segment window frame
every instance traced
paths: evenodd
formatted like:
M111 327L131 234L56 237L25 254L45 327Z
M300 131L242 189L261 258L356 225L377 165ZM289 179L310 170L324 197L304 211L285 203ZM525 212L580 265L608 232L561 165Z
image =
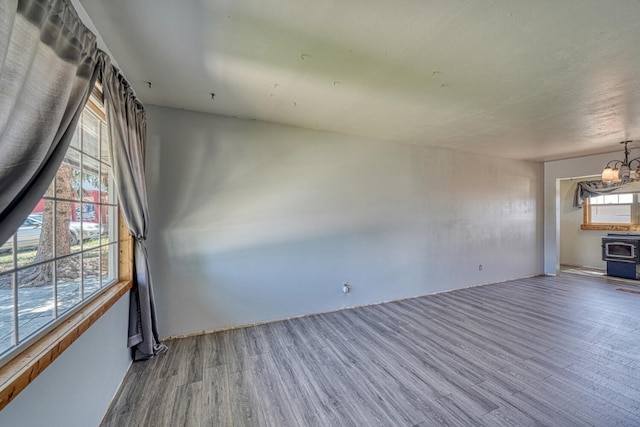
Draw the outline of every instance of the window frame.
M133 263L134 241L127 228L120 212L120 219L118 231L118 278L117 282L101 290L91 299L77 310L70 314L67 319L39 338L0 368L0 411L6 406L58 357L69 347L122 297L132 289L134 267Z
M640 224L603 223L596 223L592 222L591 213L591 207L590 198L582 198L583 204L582 203L583 214L583 220L581 226L581 230L591 230L614 231L640 231ZM630 193L634 195L634 202L631 206L631 212L632 218L636 217L637 206L633 206L639 204L638 199L640 193Z
M117 252L117 270L114 281L103 287L71 309L58 317L54 321L26 340L23 346L17 346L3 355L3 363L0 367L0 411L8 404L78 338L132 288L134 269L133 263L134 241L127 227L114 192L116 219L116 242L106 244ZM89 107L100 119L105 120L104 111L90 97L85 107ZM97 83L93 91L99 93L99 99L102 98L100 87ZM115 186L109 190L115 192Z

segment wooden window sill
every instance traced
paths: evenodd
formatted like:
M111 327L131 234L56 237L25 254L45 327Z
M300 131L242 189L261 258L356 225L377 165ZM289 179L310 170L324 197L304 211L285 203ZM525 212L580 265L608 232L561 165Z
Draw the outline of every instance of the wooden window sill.
M611 224L581 224L581 230L592 230L613 231L623 231L640 232L640 225Z
M61 354L123 296L132 288L132 281L121 281L108 288L101 294L18 355L4 366L0 367L0 411L23 390Z

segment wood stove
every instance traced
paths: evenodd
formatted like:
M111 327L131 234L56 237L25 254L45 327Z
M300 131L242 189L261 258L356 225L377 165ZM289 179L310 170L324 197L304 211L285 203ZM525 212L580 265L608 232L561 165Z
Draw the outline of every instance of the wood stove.
M625 234L612 233L602 237L602 259L607 262L607 275L633 279L640 279L640 234Z

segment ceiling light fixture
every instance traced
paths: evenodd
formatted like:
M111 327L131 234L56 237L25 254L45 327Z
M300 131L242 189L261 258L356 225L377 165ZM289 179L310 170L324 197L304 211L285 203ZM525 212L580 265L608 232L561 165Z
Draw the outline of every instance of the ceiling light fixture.
M640 178L640 158L636 158L631 160L628 159L630 153L627 146L631 141L621 141L620 144L624 144L624 160L610 160L602 172L602 181L607 184L616 183L621 183ZM632 178L631 169L631 163L635 161L639 163Z

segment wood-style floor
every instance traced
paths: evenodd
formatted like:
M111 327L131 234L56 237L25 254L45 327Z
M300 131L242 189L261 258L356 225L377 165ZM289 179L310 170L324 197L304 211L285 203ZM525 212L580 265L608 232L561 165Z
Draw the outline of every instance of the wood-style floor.
M104 420L103 426L432 426L437 425L491 426L536 425L563 426L640 426L640 294L620 291L616 288L640 291L640 287L614 281L570 275L555 277L538 277L466 289L378 305L318 315L168 342L170 352L147 362L134 363Z

